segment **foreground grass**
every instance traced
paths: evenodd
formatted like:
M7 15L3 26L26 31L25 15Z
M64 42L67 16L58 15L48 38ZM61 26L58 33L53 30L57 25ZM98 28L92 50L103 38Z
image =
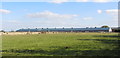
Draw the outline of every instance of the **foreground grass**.
M118 38L118 33L66 33L68 34L64 33L61 33L57 34L45 34L23 35L3 35L2 42L3 47L2 50L2 55L5 56L112 56L110 55L114 56L118 56L118 48L119 50L118 43L119 39Z

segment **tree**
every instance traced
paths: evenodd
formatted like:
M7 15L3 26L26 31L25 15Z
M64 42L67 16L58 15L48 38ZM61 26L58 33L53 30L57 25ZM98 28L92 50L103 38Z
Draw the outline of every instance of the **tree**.
M13 30L9 31L12 32L16 32Z
M0 32L4 32L6 31L2 30Z
M100 28L109 28L109 26L105 25Z
M120 27L116 28L112 28L112 31L115 32L120 32Z

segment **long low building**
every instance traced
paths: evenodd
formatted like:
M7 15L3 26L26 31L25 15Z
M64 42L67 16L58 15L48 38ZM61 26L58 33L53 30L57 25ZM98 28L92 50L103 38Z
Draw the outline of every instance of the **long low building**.
M29 29L20 29L15 32L112 32L112 29L110 28L39 28L31 29L27 28Z

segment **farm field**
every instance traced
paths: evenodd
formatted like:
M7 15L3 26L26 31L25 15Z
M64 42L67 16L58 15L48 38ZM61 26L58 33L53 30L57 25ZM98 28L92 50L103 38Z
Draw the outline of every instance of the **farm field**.
M5 56L118 56L118 54L119 46L118 46L120 39L117 38L119 38L118 33L60 33L56 34L36 34L20 35L2 35L2 55Z

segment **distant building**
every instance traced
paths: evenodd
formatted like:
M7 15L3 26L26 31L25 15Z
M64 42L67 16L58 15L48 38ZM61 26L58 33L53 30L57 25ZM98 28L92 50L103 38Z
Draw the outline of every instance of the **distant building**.
M112 29L110 28L98 28L94 27L96 28L42 28L28 29L20 29L15 32L112 32Z

